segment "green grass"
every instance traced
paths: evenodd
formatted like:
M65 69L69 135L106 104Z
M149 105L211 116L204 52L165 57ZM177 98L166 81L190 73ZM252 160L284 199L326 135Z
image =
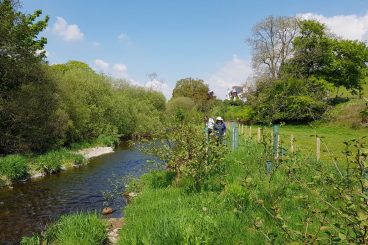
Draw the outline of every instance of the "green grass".
M5 176L8 180L13 181L15 181L23 178L27 176L28 170L27 164L27 160L24 156L18 155L10 155L0 159L0 176Z
M344 158L343 150L345 150L345 146L344 142L355 138L359 138L364 136L368 136L368 128L364 128L356 129L325 124L316 124L314 125L282 125L280 128L280 138L282 147L289 151L291 147L291 135L293 135L295 142L295 149L304 155L312 157L316 156L316 134L321 138L321 160L330 161L334 158ZM257 138L257 125L252 125L252 137L255 142ZM249 126L245 126L243 137L248 138L249 136ZM267 127L264 132L266 133L267 137L271 137L272 127Z
M90 141L86 141L82 142L74 143L70 146L70 149L75 150L79 150L84 148L88 148L102 146L115 146L118 144L119 140L117 136L111 136L101 135L98 137Z
M128 206L124 211L125 215L125 224L120 234L119 244L273 244L286 244L293 241L324 244L329 243L336 244L346 239L346 233L353 237L351 228L344 216L332 209L327 203L342 210L345 206L339 195L340 189L336 187L339 176L333 164L329 162L318 162L311 157L299 155L281 160L279 166L273 165L274 170L270 176L265 171L265 163L269 156L263 154L263 146L252 140L241 139L238 150L227 155L225 160L226 166L225 174L210 177L221 182L222 187L216 191L188 191L186 180L175 180L169 185L153 185L155 178L164 179L165 172L152 174L148 173L141 178L140 184L133 184L140 193ZM284 127L292 133L299 132L303 136L305 128ZM335 129L325 128L321 131L327 135L332 135ZM366 213L360 207L355 207L361 212ZM342 170L344 177L346 172Z
M36 170L44 172L48 174L54 173L59 171L64 167L69 167L75 164L82 164L86 162L82 155L77 154L69 150L65 149L60 149L56 151L51 151L39 156L33 158L32 161L32 165Z
M67 215L63 216L55 223L48 227L45 233L44 238L46 244L71 245L99 245L104 243L107 238L106 225L98 215L93 213L77 213L75 214Z

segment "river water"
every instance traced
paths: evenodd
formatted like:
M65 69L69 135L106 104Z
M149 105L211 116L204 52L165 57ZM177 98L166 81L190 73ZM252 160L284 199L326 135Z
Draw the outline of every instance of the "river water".
M153 158L130 147L125 142L117 148L114 153L104 155L91 159L88 165L75 169L67 170L60 173L36 180L16 184L13 189L6 188L0 189L0 244L16 244L22 236L28 236L35 232L40 232L45 229L46 225L56 220L60 215L80 211L95 211L100 212L103 207L104 198L102 192L114 189L111 180L121 179L122 176L139 176L146 171L146 161ZM121 209L126 205L124 199L120 197L114 202L113 207L116 211L108 217L122 217Z

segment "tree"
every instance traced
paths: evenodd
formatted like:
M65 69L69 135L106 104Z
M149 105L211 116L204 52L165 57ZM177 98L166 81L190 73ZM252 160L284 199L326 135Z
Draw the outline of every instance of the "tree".
M305 20L299 21L300 31L300 35L296 37L293 42L294 46L294 54L286 68L285 73L294 75L299 78L308 78L313 76L318 77L332 83L336 87L344 86L347 89L360 89L362 80L365 76L367 69L366 63L368 60L368 51L367 47L364 43L356 41L338 39L328 34L325 25L313 20Z
M205 84L203 80L190 78L187 78L177 81L176 86L173 91L172 96L173 98L182 97L187 97L193 100L198 109L203 112L208 111L209 107L209 103L211 100L208 93L209 93L209 88L207 84Z
M253 49L253 66L261 76L265 76L274 79L279 77L280 71L286 60L290 58L292 54L292 42L298 31L297 19L290 17L276 17L270 16L253 27L252 36L247 41Z
M322 76L325 72L325 68L329 66L333 59L332 45L332 39L327 36L325 25L314 20L303 20L298 22L300 33L293 41L294 49L293 56L284 72L286 74L291 74L296 77L301 78L307 78L313 76Z
M332 45L332 51L334 54L334 58L330 65L326 70L326 74L325 76L328 81L334 84L337 88L341 86L345 87L347 89L357 90L361 90L361 87L367 74L367 67L366 62L368 62L368 51L367 47L363 42L347 40L333 40Z
M41 16L42 12L41 10L37 10L32 14L24 14L18 11L15 2L8 0L1 0L0 3L0 60L0 98L3 99L7 96L8 91L18 88L20 85L31 81L36 83L39 79L39 75L38 72L40 63L45 59L45 52L44 47L47 41L44 37L38 38L39 33L46 28L49 17L47 16L42 20L36 21Z
M37 10L32 14L24 14L18 10L18 6L15 1L7 0L0 0L0 108L0 154L4 154L17 152L44 151L51 148L59 146L63 143L63 136L65 132L65 124L68 116L60 109L56 94L56 86L50 79L44 59L45 55L44 46L47 41L44 37L39 37L39 33L46 28L48 20L48 16L41 20L37 20L42 14L42 10Z
M327 108L327 104L325 100L329 86L327 82L321 79L311 78L307 79L287 78L275 80L271 82L261 82L257 84L257 89L249 97L249 101L255 115L255 120L264 123L268 123L277 121L292 122L303 122L312 121L320 118Z

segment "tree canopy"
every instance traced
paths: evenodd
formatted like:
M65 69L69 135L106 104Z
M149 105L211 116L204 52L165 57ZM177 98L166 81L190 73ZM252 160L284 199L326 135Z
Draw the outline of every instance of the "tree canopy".
M210 100L213 100L213 98L209 96L209 89L208 84L205 84L203 80L199 79L187 78L178 80L172 94L172 98L182 97L186 97L192 99L199 110L204 112L208 111L210 104Z

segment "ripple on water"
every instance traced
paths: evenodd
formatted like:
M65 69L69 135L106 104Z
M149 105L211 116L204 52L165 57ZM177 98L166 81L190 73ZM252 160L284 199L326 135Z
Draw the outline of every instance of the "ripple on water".
M112 178L119 178L130 175L139 176L145 171L145 163L150 158L133 148L130 148L126 145L122 145L113 153L91 159L87 166L76 169L68 170L61 173L34 180L30 182L16 184L12 190L5 188L0 190L0 244L13 244L19 241L22 236L28 236L35 232L39 232L45 229L46 225L55 220L63 214L80 211L100 211L104 200L102 195L102 191L111 190L110 184L108 180ZM110 215L113 217L117 217L121 216L121 208L126 204L122 199L118 199L113 206L117 211Z

